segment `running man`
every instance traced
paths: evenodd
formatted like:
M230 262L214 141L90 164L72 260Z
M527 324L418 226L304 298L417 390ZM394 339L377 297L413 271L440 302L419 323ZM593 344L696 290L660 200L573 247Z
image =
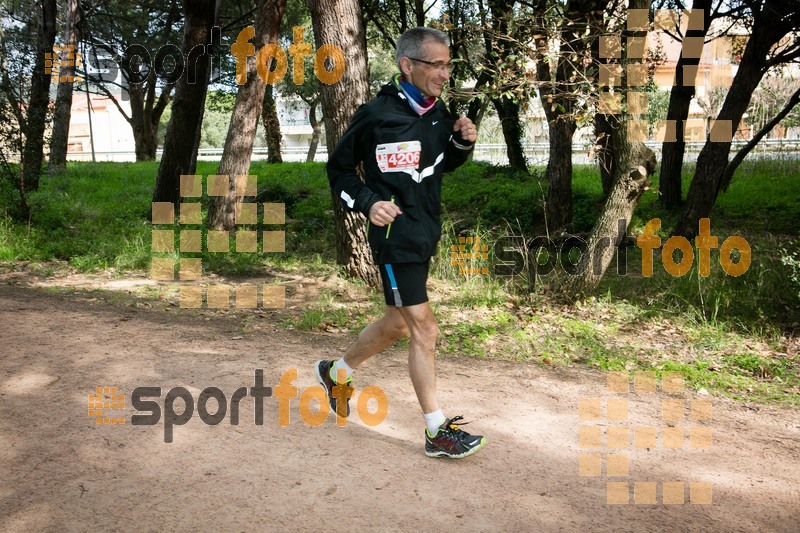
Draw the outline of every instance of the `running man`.
M389 84L383 86L376 98L358 108L327 164L328 178L335 194L349 210L359 211L367 217L367 234L374 262L379 266L387 308L382 318L364 329L353 346L338 361L318 360L315 369L317 378L328 392L332 409L342 416L349 414L349 403L338 411L336 377L345 375L348 384L354 370L368 359L404 336L410 335L409 373L425 419L425 451L428 456L460 458L473 454L486 444L483 436L467 434L456 424L462 417L446 418L438 403L435 369L435 349L439 328L429 305L426 286L430 262L441 235L441 184L443 173L452 171L466 161L477 139L477 128L469 118L453 118L439 97L452 69L448 35L435 29L419 27L406 31L397 41L396 62L400 71ZM359 179L355 169L363 161L366 184Z

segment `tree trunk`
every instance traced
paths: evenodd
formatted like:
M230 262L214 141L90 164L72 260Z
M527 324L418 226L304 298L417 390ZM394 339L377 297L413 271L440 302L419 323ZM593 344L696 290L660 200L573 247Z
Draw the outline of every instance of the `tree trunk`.
M527 163L521 141L523 133L523 129L520 117L520 104L509 98L505 97L498 99L493 99L492 101L498 114L501 124L505 142L510 166L521 171L527 171Z
M731 131L736 131L743 114L747 109L753 92L763 76L769 51L791 28L790 24L782 23L783 12L776 6L780 0L773 0L766 3L761 12L757 13L751 35L745 48L739 68L717 118L717 121L731 121ZM685 206L674 233L688 238L697 235L699 219L709 217L716 200L724 171L727 166L731 145L731 139L720 142L707 141L698 157L695 173L689 189Z
M401 26L400 29L400 34L404 33L408 29L407 14L407 6L405 0L399 0L399 17Z
M567 277L560 287L564 296L573 301L581 298L593 292L601 280L626 232L627 226L641 196L649 184L648 176L656 170L655 153L641 142L628 137L628 114L609 115L609 121L614 158L613 167L613 185L599 217L588 238L574 273ZM630 0L629 9L647 9L649 1L645 0ZM646 32L625 30L622 38L644 36ZM622 62L628 64L641 63L641 59L627 58L624 51ZM562 263L566 260L562 253Z
M477 129L479 129L486 112L488 108L489 103L487 101L483 101L479 107L475 116L474 119L471 118ZM474 155L474 151L470 155L470 159Z
M130 117L119 104L115 95L101 83L94 87L104 93L117 108L119 112L126 120L130 126L134 140L136 161L155 161L158 144L158 131L161 117L170 101L174 84L170 83L159 87L160 93L156 99L156 77L153 72L143 83L131 84L126 87L130 110Z
M185 19L184 36L182 50L184 57L188 57L187 68L177 83L171 118L166 131L163 156L160 163L153 198L153 202L171 202L176 203L180 200L179 187L181 174L194 174L197 151L197 138L203 117L210 62L204 46L208 43L215 18L215 0L184 0ZM189 53L197 47L194 53Z
M540 55L537 67L537 73L541 82L551 82L551 90L540 89L540 96L549 126L549 159L546 174L548 182L548 192L546 215L549 231L569 230L572 223L572 141L576 126L574 116L576 93L580 91L579 80L584 79L586 68L580 63L587 53L595 56L589 46L597 41L596 36L600 33L604 3L598 0L572 0L567 3L565 16L560 29L560 53L553 76L542 47L548 45L539 38ZM540 18L543 27L547 24Z
M497 70L497 76L502 75L497 65L508 63L508 59L516 50L517 45L511 34L510 25L514 15L514 0L489 0L487 4L491 12L494 38L490 35L485 36L484 43L489 63L497 62L490 67ZM516 169L527 172L527 163L521 143L523 131L520 115L520 103L506 96L492 98L492 102L498 114L506 146L510 166Z
M236 176L248 174L250 166L258 119L262 109L266 84L257 74L255 57L249 57L248 62L248 77L244 84L239 86L221 160L217 174L229 176L229 188L228 195L223 197L211 197L208 215L208 228L230 230L235 229L235 216L237 205L241 204L244 198L237 196ZM285 10L286 0L261 0L255 26L256 54L265 44L277 42L280 25Z
M682 169L685 150L684 127L688 116L691 101L695 94L695 85L684 85L684 66L697 66L701 58L685 57L683 48L675 68L675 82L671 91L666 119L673 122L676 126L676 141L665 140L662 146L662 156L661 169L659 175L659 190L661 197L660 201L665 208L672 209L680 206L682 199ZM699 10L703 13L703 29L696 29L693 23L686 33L686 37L699 38L705 38L711 22L710 12L711 6L711 0L695 0L692 7L693 13Z
M262 113L262 123L268 150L268 164L282 163L281 145L282 138L276 103L274 97L274 86L271 85L266 87L264 95Z
M597 112L594 117L595 139L595 146L600 174L603 197L607 199L613 186L614 166L614 156L613 151L611 118L608 114ZM598 35L591 41L589 49L593 64L599 65L609 63L608 58L601 57ZM600 87L598 97L609 92L609 87ZM594 75L592 81L599 81L599 75ZM598 23L597 27L599 31L606 31Z
M68 147L68 140L73 94L73 84L76 71L75 65L60 68L56 101L53 121L48 172L54 172L63 171L66 166L66 159ZM73 51L77 52L80 39L80 0L66 0L65 45L73 47Z
M202 133L202 124L205 108L205 102L213 69L213 58L211 54L211 45L215 44L220 45L220 33L214 31L214 27L219 17L222 0L214 0L214 11L212 17L212 27L209 33L209 38L203 50L206 58L206 68L200 85L198 98L202 103L200 119L195 130L194 144L190 156L190 167L194 173L196 169ZM197 79L199 79L200 73Z
M136 161L151 161L155 160L157 141L157 126L154 126L150 117L147 112L147 106L145 102L144 84L131 84L128 89L131 114L129 122L132 129L135 145Z
M587 240L586 247L576 268L576 274L569 276L561 287L565 296L570 300L574 301L591 294L597 287L615 254L618 247L626 235L626 230L639 200L649 184L647 168L655 169L654 153L642 143L632 143L627 139L626 122L614 120L619 123L613 127L612 142L616 148L617 157L615 164L615 169L614 183L600 215Z
M194 132L194 136L192 148L190 152L190 156L189 167L192 173L195 173L202 133L202 125L208 88L208 82L210 78L210 74L211 66L209 57L208 67L205 74L203 81L198 89L197 99L202 105L200 117L196 128Z
M425 13L424 0L415 0L415 5L416 25L419 27L425 26Z
M607 198L611 191L613 185L614 159L612 139L612 130L608 115L599 113L595 115L595 129L597 152L603 196Z
M575 129L575 121L567 117L557 117L549 126L549 158L546 173L548 184L548 189L546 207L546 223L550 233L569 229L572 223L573 210L572 201L572 140Z
M38 35L37 40L38 49L34 61L25 135L25 142L22 159L23 176L23 193L38 189L39 181L44 154L44 135L49 104L49 90L51 79L51 74L45 74L45 53L52 53L56 34L56 0L42 0L38 3L39 13Z
M316 102L310 106L309 115L310 123L313 131L309 149L307 155L306 162L313 162L315 159L317 149L321 135L321 125L316 116Z
M469 103L466 116L474 123L477 130L480 131L481 122L491 102L488 99L474 98L469 101ZM479 85L482 84L481 79L486 71L483 71L480 76L474 90L477 92L479 89ZM475 150L472 150L469 154L468 161L473 161ZM457 113L457 109L451 111L455 116Z
M323 84L321 88L321 102L324 118L328 153L331 154L359 105L369 98L367 55L364 40L365 33L358 0L310 0L309 4L317 48L323 44L333 44L347 52L347 64L341 81L331 85ZM366 237L364 216L356 212L345 212L340 200L332 195L337 255L337 262L343 266L347 275L363 279L373 287L380 287L380 277L377 268L373 265Z

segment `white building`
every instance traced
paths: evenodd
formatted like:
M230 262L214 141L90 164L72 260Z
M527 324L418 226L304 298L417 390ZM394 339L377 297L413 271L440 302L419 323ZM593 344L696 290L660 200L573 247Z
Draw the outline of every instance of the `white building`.
M68 159L74 161L92 161L92 136L94 141L95 160L100 161L135 161L135 144L132 129L120 110L120 106L129 117L131 111L129 102L116 97L119 108L108 96L91 94L91 113L85 92L74 91L68 142ZM308 110L302 102L278 97L276 100L282 136L282 146L290 153L304 153L310 144L313 131L308 116ZM264 145L263 130L259 127L255 143L257 147ZM220 146L215 149L203 150L209 152L208 158L214 159L215 153L224 147ZM253 158L259 158L257 153Z
M68 159L78 161L91 161L92 139L93 137L95 156L97 161L135 161L135 145L132 130L127 121L111 99L101 95L91 94L91 104L86 99L86 94L75 91L73 98L68 143ZM126 113L130 114L129 102L116 100ZM91 105L91 114L87 111Z

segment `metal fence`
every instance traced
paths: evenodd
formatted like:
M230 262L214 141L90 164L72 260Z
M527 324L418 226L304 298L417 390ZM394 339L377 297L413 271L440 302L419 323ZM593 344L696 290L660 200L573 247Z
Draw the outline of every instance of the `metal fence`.
M761 141L749 155L747 159L800 160L800 139L772 139ZM506 144L477 144L475 150L474 159L502 165L508 163ZM534 165L547 164L549 148L548 143L525 143L522 148L529 162ZM573 164L591 164L595 162L591 142L573 144ZM96 161L135 161L135 153L131 151L118 151L116 152L95 152ZM305 161L308 151L307 147L286 147L281 150L283 160L289 162ZM198 159L208 161L217 161L221 159L223 148L200 148ZM686 143L685 162L694 162L705 144L704 142ZM69 152L68 159L75 161L91 161L91 152ZM252 160L266 160L268 153L267 147L256 147L253 151ZM327 147L321 143L316 152L315 162L327 162ZM646 145L655 151L657 159L661 158L662 142L648 141ZM732 143L731 157L747 143L737 140ZM163 151L160 148L157 152L157 158L161 157Z
M747 159L794 160L800 159L800 139L772 139L760 141L749 155ZM508 164L506 144L476 144L474 159L490 162L494 164ZM549 143L528 143L522 145L526 157L531 164L546 164L549 156ZM591 164L595 163L593 147L590 141L582 143L574 143L572 147L573 157L573 164ZM706 142L691 142L686 144L684 162L695 162ZM657 160L661 161L661 155L663 143L654 141L648 141L644 143L655 152ZM746 145L747 141L737 140L732 143L730 158Z

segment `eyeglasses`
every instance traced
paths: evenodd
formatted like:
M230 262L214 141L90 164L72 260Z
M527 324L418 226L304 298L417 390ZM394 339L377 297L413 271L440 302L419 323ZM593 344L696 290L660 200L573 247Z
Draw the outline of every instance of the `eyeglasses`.
M454 67L454 63L433 62L425 60L414 58L409 57L410 60L426 64L431 66L439 70L445 70L449 73L452 73Z

